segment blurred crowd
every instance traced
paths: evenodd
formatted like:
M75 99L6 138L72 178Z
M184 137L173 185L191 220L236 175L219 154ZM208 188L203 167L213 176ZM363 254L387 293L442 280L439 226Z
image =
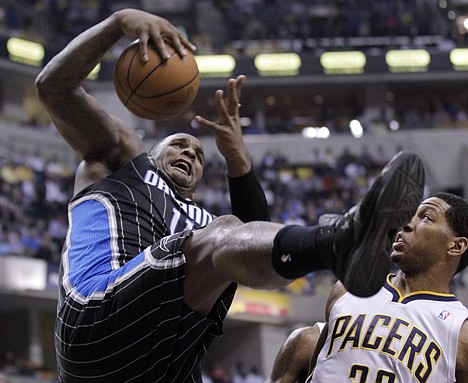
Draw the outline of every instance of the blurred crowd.
M264 383L266 378L260 373L258 367L254 365L249 367L244 366L244 363L240 361L236 362L232 370L225 369L219 361L215 361L202 370L202 377L203 383Z
M438 36L443 38L442 42L451 41L455 44L466 44L467 36L459 33L453 20L449 20L446 15L447 11L431 0L256 0L212 0L212 9L218 10L222 22L217 27L223 30L224 42L219 46L206 48L211 50L232 49L234 41L279 40L290 41L295 40L304 42L310 39L360 37L381 37L406 36L411 38L419 36ZM17 34L40 41L53 51L58 51L72 38L85 29L106 17L113 11L128 5L126 1L96 0L26 0L19 2L15 0L0 0L0 28L10 33ZM196 2L192 1L190 9L194 11L177 15L190 37L203 47L210 46L212 40L219 40L220 34L200 25L205 15L196 13ZM144 1L134 1L130 6L144 9ZM299 43L304 48L307 44Z
M110 14L110 0L75 0L71 1L61 0L25 0L19 1L13 0L0 0L0 29L2 33L18 36L40 42L46 46L53 52L57 52L63 48L71 39L103 18Z
M378 134L393 131L459 129L468 129L468 92L464 89L434 89L430 91L425 88L416 87L410 92L406 91L388 92L387 96L392 100L377 107L369 107L365 99L364 92L328 96L314 95L313 85L308 92L298 89L289 94L249 100L245 95L242 103L243 125L245 135L272 134L303 134L306 127L326 127L331 134L350 134L351 121L357 121L362 127L364 134ZM209 119L216 119L215 110L204 109L200 110L194 109L173 120L161 121L146 126L144 133L147 139L157 139L165 135L183 131L198 136L208 136L212 133L208 129L198 128L193 123L193 115L199 114ZM213 103L209 99L205 104L211 107ZM264 126L259 126L258 121L263 122ZM257 114L261 114L262 118L257 119ZM257 107L263 101L264 105Z
M11 350L5 350L0 357L0 383L32 383L30 382L39 383L58 383L58 379L56 371L50 371L32 360L33 359L21 357ZM20 378L19 377L25 378L24 380Z
M312 149L309 158L304 159L304 163L293 164L280 152L268 151L259 163L253 165L265 191L273 221L287 224L314 225L321 214L334 212L339 213L348 209L363 196L378 173L394 152L387 152L381 148L377 148L371 153L365 146L358 156L345 149L338 157L333 155L330 148ZM13 255L43 259L54 264L59 264L61 249L67 233L67 203L72 194L73 174L74 170L62 165L57 158L42 159L36 153L18 152L13 158L3 158L0 162L0 255ZM230 213L230 202L226 179L224 162L218 156L207 159L203 181L196 194L195 201L216 215L220 215ZM314 281L323 281L322 277L316 276L307 281L289 287L300 292L315 293Z
M419 36L442 36L458 39L453 30L450 23L442 16L442 11L434 1L407 0L267 0L216 0L222 12L227 23L228 36L230 40L256 40L277 39L290 40L297 39L301 40L327 38L402 36L414 37Z
M57 158L44 159L34 153L19 153L12 158L3 158L0 167L0 255L11 254L41 259L58 264L62 245L68 228L67 217L67 206L68 200L72 193L72 175L71 170L61 164Z
M362 146L360 153L356 154L345 148L341 153L333 153L331 147L325 146L311 148L309 155L302 163L291 163L284 154L276 150L268 150L258 163L252 164L266 194L272 221L285 224L316 225L319 216L326 213L341 213L348 210L362 198L382 168L401 147L390 148ZM41 158L37 153L19 152L11 158L0 158L0 255L14 255L45 260L54 266L58 265L62 248L68 228L67 205L73 191L73 169L63 165L58 158ZM230 213L230 201L224 161L218 156L207 158L203 179L193 200L217 216ZM322 273L313 273L289 285L285 291L296 294L327 295L336 278L326 270Z
M273 221L287 224L291 223L310 225L317 223L318 216L324 213L338 213L347 210L363 196L378 173L387 161L395 153L378 148L375 153L371 153L367 147L363 147L362 153L358 155L352 154L349 150L345 150L337 158L329 147L311 149L310 157L305 159L303 164L291 164L283 153L271 150L266 152L261 161L253 166L265 190ZM205 168L204 181L197 191L196 198L200 204L217 215L225 214L230 212L229 195L225 179L224 162L217 157L209 159Z
M0 383L59 383L56 371L49 371L36 363L30 359L20 357L10 350L6 350L0 357ZM228 368L217 360L202 367L202 379L203 383L264 383L266 378L260 373L259 368L255 365L246 365L241 361L232 361L234 367Z

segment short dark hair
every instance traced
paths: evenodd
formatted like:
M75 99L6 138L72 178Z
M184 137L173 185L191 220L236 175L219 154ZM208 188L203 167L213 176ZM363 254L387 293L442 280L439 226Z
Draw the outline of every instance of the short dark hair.
M439 192L433 195L433 196L446 202L450 207L445 213L446 220L449 226L454 232L456 236L468 238L468 202L460 196L446 192ZM457 274L463 270L468 266L468 249L462 255L459 265L455 274Z

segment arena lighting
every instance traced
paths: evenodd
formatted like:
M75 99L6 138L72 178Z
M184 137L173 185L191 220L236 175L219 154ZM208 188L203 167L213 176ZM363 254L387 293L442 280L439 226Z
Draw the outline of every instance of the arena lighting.
M365 54L359 51L349 51L347 52L324 52L320 57L320 62L324 70L325 74L359 74L363 73L365 68L366 62L366 58Z
M467 71L468 69L468 48L454 48L450 53L450 61L452 64L454 69L458 71Z
M330 136L330 132L328 128L326 127L305 127L302 131L302 135L307 138L315 138L326 139Z
M350 120L349 128L352 135L356 138L360 138L363 136L364 130L361 124L358 120L352 120L351 122Z
M232 75L232 73L236 66L236 61L233 56L227 55L196 55L195 58L201 75L207 77L221 77L226 76L228 77Z
M460 22L462 29L461 33L463 34L468 32L468 16L461 16L460 19L461 19Z
M7 42L7 50L9 55L9 59L16 62L33 66L41 68L45 54L45 49L41 44L34 42L15 37L10 37Z
M398 121L394 120L393 120L389 122L389 129L392 131L396 131L400 129L400 125Z
M251 119L247 117L241 117L240 119L240 123L242 127L249 127L252 123Z
M428 71L428 67L431 60L429 52L423 49L414 49L410 50L391 50L387 52L385 56L385 60L391 72L424 72Z
M299 72L301 65L301 58L298 54L294 53L274 53L270 54L260 54L256 56L254 60L254 64L260 76L296 76Z

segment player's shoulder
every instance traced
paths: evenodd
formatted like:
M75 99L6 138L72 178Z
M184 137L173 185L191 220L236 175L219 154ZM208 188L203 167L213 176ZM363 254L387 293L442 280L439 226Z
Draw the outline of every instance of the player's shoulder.
M468 316L462 324L460 331L460 341L465 345L467 353L466 354L468 357Z
M347 291L343 284L339 281L338 280L332 288L328 297L326 305L326 317L328 318L329 315L332 308L335 304L341 297L347 293Z
M310 342L315 342L318 338L325 324L324 322L316 322L315 324L308 326L304 326L296 329L291 332L286 342L292 343L299 344L310 344Z
M319 333L321 333L323 329L324 328L326 323L324 322L317 322L312 326L315 327L317 331L318 330Z

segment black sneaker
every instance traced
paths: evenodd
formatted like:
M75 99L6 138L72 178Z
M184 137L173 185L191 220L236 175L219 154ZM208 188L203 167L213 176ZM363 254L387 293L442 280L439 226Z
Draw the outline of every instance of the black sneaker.
M324 215L319 220L319 226L329 226L334 232L334 258L331 263L331 267L335 274L349 292L357 296L364 297L371 296L378 292L385 282L391 267L390 253L391 241L398 230L412 218L423 197L425 181L425 173L423 164L420 158L414 154L407 152L400 152L387 164L379 175L362 201L343 215Z

